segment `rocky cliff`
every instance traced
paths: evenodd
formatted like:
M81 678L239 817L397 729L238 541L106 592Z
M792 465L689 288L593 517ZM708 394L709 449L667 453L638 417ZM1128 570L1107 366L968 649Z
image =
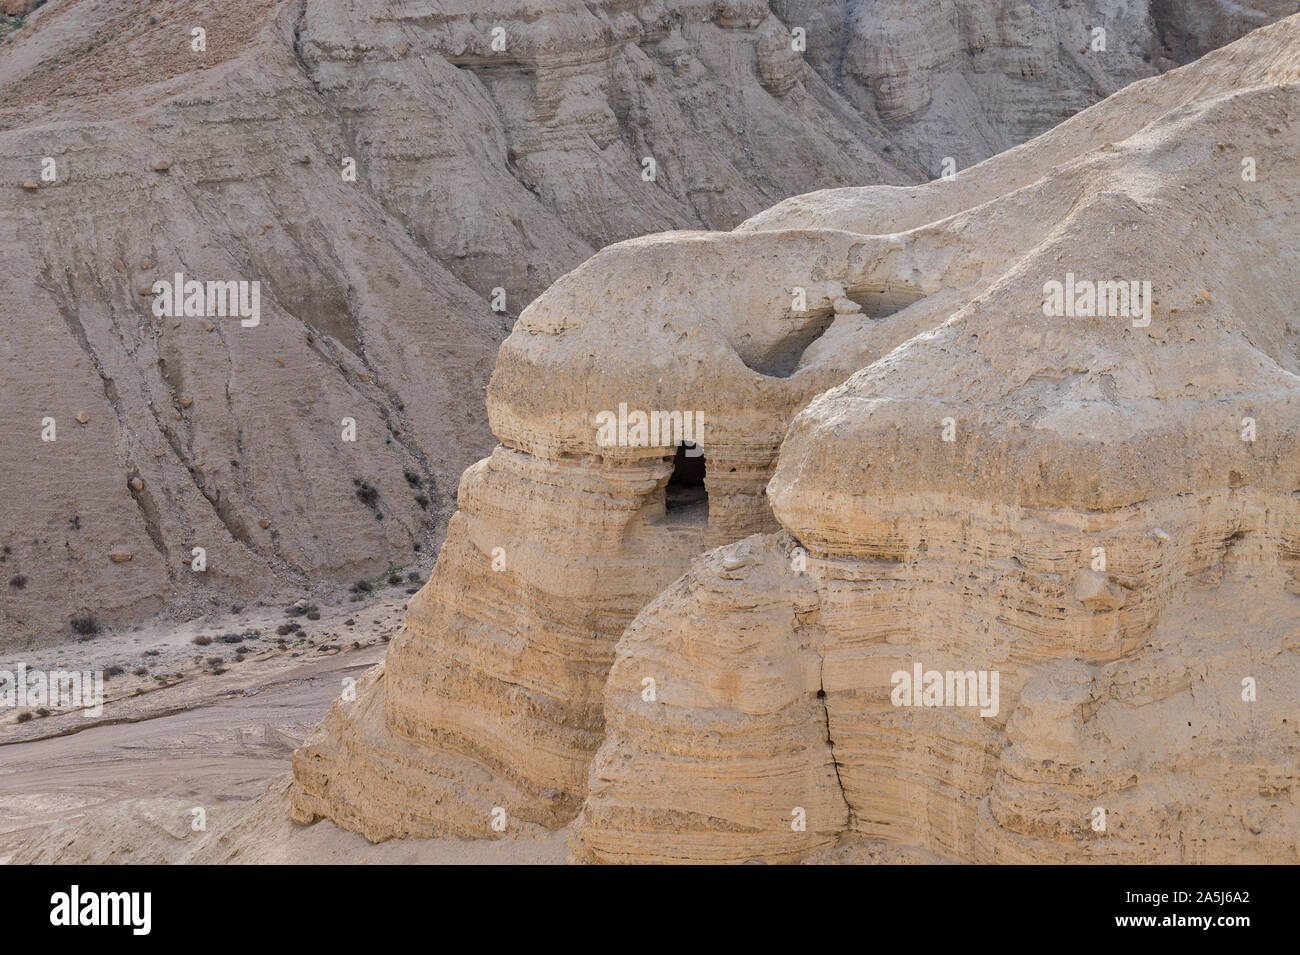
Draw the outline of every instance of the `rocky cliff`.
M824 186L920 182L939 173L945 156L961 167L1043 130L1096 99L1288 11L1285 5L1083 3L1046 8L985 2L817 4L662 0L658 2L420 3L167 0L146 5L99 0L6 3L0 47L0 178L4 183L0 401L6 409L0 476L6 495L0 537L0 645L56 640L126 623L167 605L194 614L285 582L349 581L430 556L453 509L456 476L493 446L481 400L492 358L513 317L537 294L607 243L666 228L729 228L784 197ZM200 298L176 315L159 314L155 284L258 283L256 326ZM737 470L740 497L752 496L775 437ZM617 634L638 597L602 626ZM1105 49L1092 50L1095 28L1105 29ZM794 410L788 394L767 407Z
M1168 75L1135 84L1033 141L950 178L918 186L828 190L786 201L728 233L678 233L623 242L599 253L530 304L502 348L487 400L499 448L462 478L461 505L434 576L414 601L404 630L355 702L340 702L295 759L294 818L331 818L374 839L445 832L490 837L514 820L560 825L579 813L572 850L577 861L827 861L880 856L968 861L1295 861L1300 829L1295 775L1300 739L1291 687L1300 669L1300 334L1295 295L1300 17L1292 17ZM639 442L629 410L703 413L697 465L672 441ZM600 427L614 408L630 425L611 443Z

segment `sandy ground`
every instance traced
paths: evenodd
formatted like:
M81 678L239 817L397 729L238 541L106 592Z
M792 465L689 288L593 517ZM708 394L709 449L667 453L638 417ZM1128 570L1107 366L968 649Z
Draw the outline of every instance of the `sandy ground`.
M17 723L19 709L4 710L0 723L0 862L417 862L558 863L564 860L566 833L531 829L508 833L501 840L416 840L374 845L325 821L304 828L288 822L286 796L291 754L351 680L382 659L388 639L399 629L408 589L404 583L385 592L318 608L319 621L285 614L285 606L255 606L242 613L180 624L162 621L18 660L0 661L0 667L93 669L116 665L127 669L107 682L104 712L97 719L68 711ZM304 629L281 637L275 630L286 622L298 622ZM255 634L237 643L221 643L221 634ZM213 638L211 645L195 646L195 636Z

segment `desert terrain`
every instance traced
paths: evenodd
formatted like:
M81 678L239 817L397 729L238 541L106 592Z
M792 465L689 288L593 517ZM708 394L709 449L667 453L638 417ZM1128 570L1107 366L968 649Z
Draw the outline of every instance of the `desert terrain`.
M0 863L1195 863L1300 861L1300 346L1296 280L1300 197L1300 17L1296 3L687 2L376 3L12 0L0 31L0 168L4 191L0 396L6 410L0 468L0 670L103 674L102 713L45 701L0 709ZM186 281L231 284L231 312L190 311ZM951 673L970 674L971 699L953 700Z

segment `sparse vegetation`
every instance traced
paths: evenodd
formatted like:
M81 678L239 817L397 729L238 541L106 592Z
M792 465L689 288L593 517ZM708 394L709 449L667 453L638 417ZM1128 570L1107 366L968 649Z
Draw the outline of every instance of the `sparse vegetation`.
M25 25L25 14L20 14L11 16L7 15L0 15L0 37L7 38Z
M379 499L379 492L371 485L367 482L359 481L354 481L356 488L355 494L358 499L368 507L377 508Z
M209 645L213 642L210 636L203 634L199 634L192 638L192 643L199 646L205 646Z
M93 614L85 613L73 617L69 624L72 632L84 638L91 637L99 633L100 630L98 621Z

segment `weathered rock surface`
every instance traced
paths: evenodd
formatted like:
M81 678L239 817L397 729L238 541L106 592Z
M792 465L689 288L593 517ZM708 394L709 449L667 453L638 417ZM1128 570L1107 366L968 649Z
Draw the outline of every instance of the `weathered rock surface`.
M433 552L452 509L456 475L492 446L479 395L510 315L599 247L652 230L731 226L786 196L823 186L922 181L947 154L964 165L1042 130L1113 89L1285 12L1284 5L1093 3L1046 12L985 2L857 4L662 2L448 4L247 0L121 4L103 0L68 0L37 7L0 40L0 178L4 183L0 402L5 408L0 643L64 639L74 613L116 626L178 601L197 611L282 581L355 580ZM194 281L259 281L262 316L257 328L210 316L163 319L151 313L153 283L181 272ZM1109 53L1075 54L1094 20L1109 27ZM802 23L809 41L805 57L790 49L791 30ZM205 548L207 571L191 571L193 547ZM343 441L344 417L356 420L357 442ZM54 418L57 440L41 441L45 418ZM656 160L655 181L642 179L644 158ZM347 157L357 162L354 182L340 176ZM205 29L205 49L194 49L194 27ZM490 310L501 288L506 315Z
M642 612L620 640L606 691L606 739L594 760L574 854L585 862L799 860L838 846L888 842L967 862L1295 862L1300 856L1300 737L1293 691L1300 672L1300 331L1295 305L1296 215L1300 210L1300 17L1289 18L1173 74L1134 86L1035 141L948 182L909 191L852 190L795 199L750 223L754 229L850 228L869 223L911 244L931 230L1000 232L1018 251L983 243L985 285L947 318L811 402L787 432L768 493L782 530L712 551ZM1043 287L1066 274L1150 281L1155 295L1149 326L1125 316L1047 317ZM991 714L969 705L898 705L895 676L925 670L999 674L999 705ZM641 697L644 677L656 679L656 702ZM1243 177L1244 157L1268 173Z
M528 308L502 349L489 391L489 419L503 446L466 473L446 549L387 658L356 702L340 702L295 760L294 818L328 817L373 839L444 832L491 836L493 812L558 826L586 796L573 850L581 861L818 861L888 843L922 859L1294 860L1300 819L1293 785L1300 745L1289 687L1300 674L1297 570L1300 551L1300 335L1293 304L1300 18L1292 18L1168 76L1135 85L1044 136L952 179L917 187L834 190L784 202L731 234L677 233L616 244L563 278ZM617 407L704 411L705 501L668 511L676 463L669 448L602 447L595 416ZM1044 316L1044 284L1066 274L1151 282L1151 319ZM913 666L1000 674L997 710L891 706L891 675ZM709 553L665 590L694 549L761 532ZM1281 689L1244 701L1244 679ZM611 654L611 636L645 603ZM1268 173L1243 180L1243 157ZM592 694L604 685L603 721Z

